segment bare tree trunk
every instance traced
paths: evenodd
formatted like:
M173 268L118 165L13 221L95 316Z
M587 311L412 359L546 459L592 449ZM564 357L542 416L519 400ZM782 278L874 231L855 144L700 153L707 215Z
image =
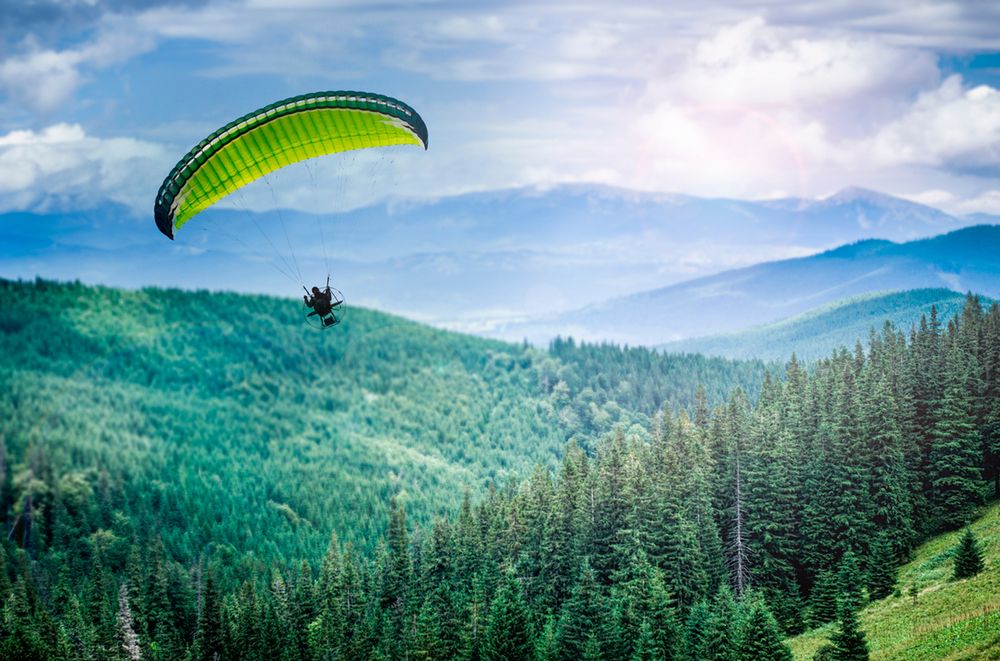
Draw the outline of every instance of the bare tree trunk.
M750 579L746 546L744 536L744 515L742 489L740 455L740 448L737 441L735 460L734 528L734 530L730 546L730 562L733 575L735 598L740 599L749 586Z

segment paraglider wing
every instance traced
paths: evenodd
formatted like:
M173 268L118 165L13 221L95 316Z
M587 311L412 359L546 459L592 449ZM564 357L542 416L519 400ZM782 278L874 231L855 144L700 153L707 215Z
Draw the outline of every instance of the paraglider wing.
M318 156L364 148L411 144L427 148L428 131L421 117L409 106L395 99L377 94L348 91L330 91L297 96L271 104L231 122L211 134L197 145L174 167L161 186L155 201L154 216L159 230L173 240L175 231L196 215L230 193L267 174L287 165Z

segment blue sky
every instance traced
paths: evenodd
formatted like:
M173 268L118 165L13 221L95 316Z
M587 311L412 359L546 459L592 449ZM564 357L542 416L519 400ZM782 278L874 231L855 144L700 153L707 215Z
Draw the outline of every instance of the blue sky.
M394 95L418 109L431 129L428 153L402 152L393 161L392 187L365 190L365 196L441 196L475 190L584 181L648 190L746 198L827 195L845 186L859 185L932 204L953 213L1000 212L1000 5L988 2L880 2L876 0L821 2L578 2L327 2L319 0L253 0L243 1L6 0L0 19L0 211L92 208L113 200L144 216L165 173L190 146L225 121L279 98L320 89L362 89ZM291 186L281 205L307 207L311 204ZM260 195L248 203L261 209L273 203Z

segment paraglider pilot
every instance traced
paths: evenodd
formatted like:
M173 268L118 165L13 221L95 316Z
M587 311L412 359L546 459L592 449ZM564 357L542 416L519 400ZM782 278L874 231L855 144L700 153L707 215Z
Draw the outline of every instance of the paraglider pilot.
M325 290L321 290L316 286L313 285L311 295L307 292L304 296L304 304L314 310L306 316L319 316L324 326L335 325L338 321L332 310L343 302L338 300L334 302L331 288L328 280Z

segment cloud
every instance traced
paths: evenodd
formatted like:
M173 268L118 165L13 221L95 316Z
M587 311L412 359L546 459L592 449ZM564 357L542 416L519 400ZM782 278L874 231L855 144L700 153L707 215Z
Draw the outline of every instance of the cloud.
M59 52L48 50L33 50L0 62L0 90L12 100L26 104L33 109L45 113L51 112L68 99L81 83L82 77L77 68L82 60L77 52Z
M109 67L160 46L158 74L168 71L175 44L201 42L197 58L183 58L186 73L284 88L338 80L345 85L374 81L400 90L432 124L432 149L398 187L399 192L422 191L432 195L503 186L593 181L647 189L730 196L816 195L855 183L900 193L940 188L973 198L988 187L981 179L996 172L996 89L944 77L938 55L998 46L996 11L985 3L930 2L904 8L886 0L841 0L829 3L770 0L766 3L638 0L610 4L597 0L468 3L379 1L265 0L171 3L166 1L40 0L15 18L33 37L15 42L0 63L0 93L36 114L21 127L86 121L69 103L78 98L93 104L102 88L92 84ZM189 140L143 125L143 135L174 143ZM963 184L932 180L965 177Z
M51 114L70 99L86 79L85 71L103 68L129 59L152 48L152 42L147 36L128 29L116 29L110 23L108 28L83 45L60 50L44 48L30 35L23 40L17 49L18 53L0 61L0 93L16 104L22 104L43 115Z
M165 169L163 164L169 159L160 145L127 138L104 139L88 136L79 124L54 124L40 131L18 130L0 136L0 211L92 208L108 200L127 205L140 212L150 206L155 190L150 188L150 182L160 180Z
M961 76L955 75L948 78L937 88L923 93L903 115L882 127L872 139L870 147L873 158L886 165L915 164L964 170L990 175L1000 174L1000 90L984 85L969 88L964 85Z
M626 162L619 162L617 183L655 190L674 190L713 196L759 197L775 190L808 197L859 183L900 193L911 191L917 179L927 182L929 171L983 175L995 173L1000 153L1000 96L995 88L983 85L969 89L958 75L942 80L935 54L864 34L770 25L759 17L722 27L697 43L679 69L665 70L634 103L619 110L634 119L613 153L627 154ZM968 195L972 185L959 186Z
M936 58L929 52L891 46L873 37L814 30L807 35L798 30L769 25L761 18L757 17L721 29L713 36L698 43L684 70L679 75L668 78L671 88L692 102L709 103L717 102L740 103L757 107L792 107L799 109L817 110L852 103L863 97L883 97L900 95L939 80Z
M961 197L947 190L933 189L905 196L913 201L939 208L954 215L961 215L981 213L1000 216L1000 190L994 189L986 190L976 195L968 197Z

